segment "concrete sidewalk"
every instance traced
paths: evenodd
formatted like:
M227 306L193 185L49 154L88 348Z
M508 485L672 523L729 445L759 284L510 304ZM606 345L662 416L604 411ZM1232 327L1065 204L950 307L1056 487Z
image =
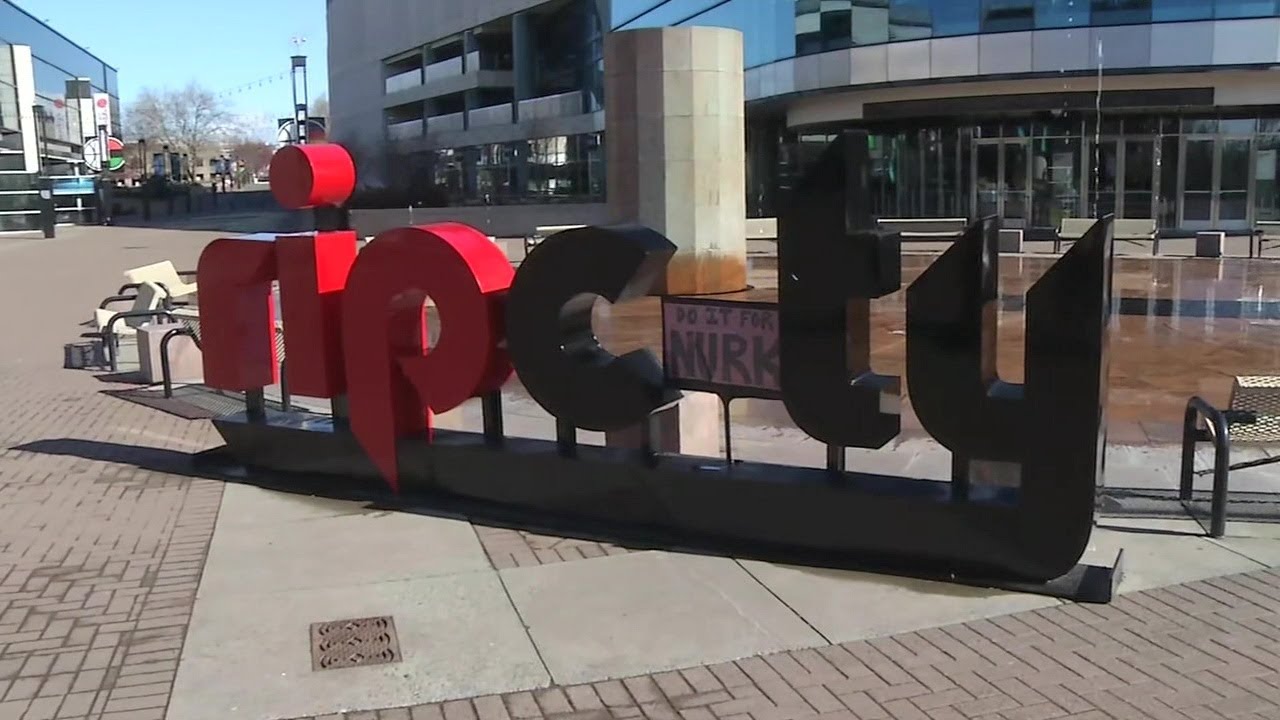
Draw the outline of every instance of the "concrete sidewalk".
M60 349L101 296L115 290L117 269L168 258L187 268L213 233L76 227L52 241L0 243L1 307L21 307L43 281L65 288L37 311L0 316L0 608L0 718L160 720L323 718L474 720L538 718L689 720L784 720L804 718L1280 718L1280 572L1280 525L1231 522L1227 539L1208 540L1195 520L1101 520L1087 558L1108 563L1118 548L1127 550L1124 595L1109 606L1069 604L1043 597L865 574L622 547L473 525L464 519L392 512L358 503L278 493L189 475L188 454L218 443L208 422L183 420L102 394L121 386L84 371L59 369ZM390 615L399 645L399 661L364 667L312 670L311 624ZM771 438L777 447L809 452L787 438Z

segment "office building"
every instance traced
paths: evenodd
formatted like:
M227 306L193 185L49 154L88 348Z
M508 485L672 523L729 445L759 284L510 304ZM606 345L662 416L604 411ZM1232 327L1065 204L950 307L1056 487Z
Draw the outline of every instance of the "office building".
M0 231L25 230L38 228L38 199L37 178L41 175L57 177L54 188L59 223L91 219L93 190L83 158L84 140L96 136L95 96L107 104L97 113L108 113L108 126L120 118L116 69L7 0L0 0Z
M773 216L796 170L842 128L866 128L871 135L873 212L880 216L973 217L994 213L1034 237L1055 228L1061 219L1112 212L1123 218L1154 218L1165 232L1248 229L1255 220L1280 219L1280 33L1280 8L1275 0L485 0L467 3L432 0L329 0L332 137L356 149L371 203L461 206L562 203L565 222L590 218L605 196L602 40L611 31L658 26L705 25L738 28L744 35L748 215Z

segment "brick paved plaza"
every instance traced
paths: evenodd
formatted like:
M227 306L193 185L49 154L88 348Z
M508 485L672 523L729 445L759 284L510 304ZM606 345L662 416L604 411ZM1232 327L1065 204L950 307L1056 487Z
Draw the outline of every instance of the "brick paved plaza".
M472 525L463 519L393 512L356 503L277 493L194 475L188 455L219 443L208 420L184 420L107 394L133 386L96 371L62 369L62 353L101 298L116 291L122 269L164 259L189 269L212 233L116 228L67 228L54 241L0 235L0 499L0 719L191 720L317 717L368 720L519 720L524 718L692 720L796 720L804 718L992 719L1280 718L1280 571L1278 526L1232 521L1227 539L1205 540L1195 520L1102 520L1091 551L1099 559L1124 546L1129 570L1121 597L1109 605L1077 605L1040 597L869 575L644 550ZM375 667L311 671L307 632L310 623L383 614L395 616L403 661Z

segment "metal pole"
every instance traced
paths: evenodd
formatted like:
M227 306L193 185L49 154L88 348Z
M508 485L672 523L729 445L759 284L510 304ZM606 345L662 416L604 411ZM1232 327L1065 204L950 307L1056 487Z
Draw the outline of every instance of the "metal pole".
M297 94L296 71L296 64L291 67L291 75L292 109L292 116L293 132L290 133L289 138L290 144L295 144L300 141L301 135L297 120Z

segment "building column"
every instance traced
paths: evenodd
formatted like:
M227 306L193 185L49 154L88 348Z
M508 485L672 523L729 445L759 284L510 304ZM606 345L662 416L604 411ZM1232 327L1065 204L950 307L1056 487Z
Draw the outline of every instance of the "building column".
M47 129L37 129L34 107L36 100L34 81L34 68L30 46L23 45L10 45L7 49L11 54L15 75L17 101L18 123L22 138L24 171L30 173L39 173L41 166L39 141L40 133Z
M663 292L670 294L700 294L739 291L747 286L746 244L744 104L742 32L708 27L662 27L610 33L605 39L605 82L608 203L614 222L643 224L667 236L679 248L668 266Z
M76 78L74 85L77 91L76 97L72 98L69 93L65 99L68 109L74 107L78 112L80 122L81 142L97 137L97 127L95 121L95 113L93 99L93 92L90 79L86 78Z
M515 121L519 122L519 101L534 96L534 63L536 62L535 41L530 12L519 12L512 18L512 56L513 66Z
M463 74L476 72L480 70L478 59L471 58L471 54L478 49L478 44L476 40L474 30L465 30L462 37L463 43Z

